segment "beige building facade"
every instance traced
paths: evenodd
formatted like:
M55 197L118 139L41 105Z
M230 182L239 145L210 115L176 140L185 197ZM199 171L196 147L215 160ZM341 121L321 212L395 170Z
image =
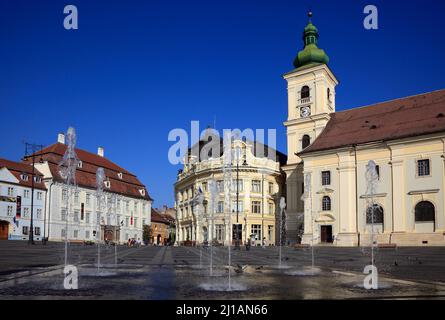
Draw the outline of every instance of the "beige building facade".
M309 22L304 33L305 48L299 53L294 63L295 69L283 76L288 86L288 119L284 124L287 130L288 162L283 168L286 173L288 213L292 218L291 231L294 240L306 244L318 244L323 243L342 246L370 245L372 229L377 243L383 245L417 246L428 245L445 245L445 194L445 90L432 92L339 112L335 111L335 88L338 82L327 64L329 60L324 52L317 48L318 30ZM375 161L378 178L373 195L369 191L369 185L366 178L366 167L370 161Z
M238 240L242 245L248 241L255 245L262 244L263 237L266 245L276 245L278 233L279 201L283 193L284 181L284 175L280 168L282 163L286 162L284 154L277 153L277 158L271 157L256 157L252 143L241 140L233 140L231 146L232 152L236 152L239 156L233 158L230 175L233 183L227 201L224 181L225 176L223 168L224 158L223 152L219 157L210 158L198 161L190 155L185 163L184 169L179 172L174 188L177 219L177 245L198 245L211 242L216 245L233 245ZM215 186L215 192L211 192L212 186ZM211 194L218 194L214 198Z

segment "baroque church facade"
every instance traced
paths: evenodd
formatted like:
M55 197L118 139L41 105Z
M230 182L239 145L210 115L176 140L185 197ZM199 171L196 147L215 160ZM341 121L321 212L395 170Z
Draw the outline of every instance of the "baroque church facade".
M288 117L284 123L287 133L288 161L282 168L286 174L286 188L288 225L287 238L291 243L300 242L304 244L330 244L340 246L355 246L370 245L372 237L378 245L445 245L445 196L445 90L441 90L353 109L337 112L335 102L337 79L328 65L329 59L325 52L318 47L318 30L312 23L309 13L309 21L303 32L304 48L294 60L294 70L285 74L283 78L287 81L288 103ZM370 197L365 176L368 161L375 161L378 178L375 187L375 193Z

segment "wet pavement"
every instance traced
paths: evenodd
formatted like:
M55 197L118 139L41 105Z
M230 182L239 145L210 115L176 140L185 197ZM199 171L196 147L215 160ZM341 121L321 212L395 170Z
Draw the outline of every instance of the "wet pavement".
M229 270L227 266L228 250L223 247L214 248L212 276L210 276L210 249L185 247L144 247L136 248L118 247L118 264L114 265L114 248L103 246L101 260L103 264L98 274L96 262L96 246L70 245L70 263L78 267L79 285L78 290L65 290L63 286L64 276L62 272L63 244L31 247L15 243L15 250L6 250L5 243L0 243L0 299L150 299L154 300L177 299L379 299L445 298L445 281L442 275L445 265L445 248L415 248L381 249L377 252L376 264L379 270L379 290L367 290L362 286L365 276L362 272L365 265L369 264L369 251L358 248L337 248L315 247L315 269L310 268L311 254L310 249L283 248L282 268L278 268L278 248L253 248L249 251L232 250L232 263L230 285L228 278Z

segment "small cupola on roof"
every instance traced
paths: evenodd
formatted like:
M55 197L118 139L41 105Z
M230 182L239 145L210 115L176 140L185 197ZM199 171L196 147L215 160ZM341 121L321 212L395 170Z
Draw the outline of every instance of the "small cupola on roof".
M321 64L328 64L329 58L325 52L321 49L317 47L318 39L319 35L318 30L312 23L312 13L310 10L308 13L308 23L304 30L303 35L304 45L304 49L299 52L293 63L295 68L300 68L306 66Z

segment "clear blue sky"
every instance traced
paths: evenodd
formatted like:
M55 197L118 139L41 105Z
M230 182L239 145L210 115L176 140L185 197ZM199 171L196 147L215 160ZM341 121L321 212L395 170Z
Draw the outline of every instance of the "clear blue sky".
M309 7L314 11L313 21L320 31L319 45L331 57L330 66L340 81L337 91L337 109L341 110L394 98L445 88L445 30L444 26L445 4L442 0L404 1L301 1L221 0L160 1L125 0L41 1L1 0L0 5L0 137L0 157L18 160L23 154L22 139L47 145L55 142L57 134L73 125L78 132L78 147L95 152L99 145L104 146L106 156L135 174L145 183L157 206L173 203L173 186L178 168L168 164L167 153L171 144L166 139L171 128L190 128L190 120L200 120L203 127L212 124L216 116L216 128L277 128L279 150L286 152L285 131L282 123L287 115L286 83L280 75L291 70L294 57L302 46L301 33L307 21L306 14ZM63 9L66 4L76 4L79 11L79 31L66 31L63 27ZM379 31L368 31L363 28L363 8L368 4L375 4L379 10Z

